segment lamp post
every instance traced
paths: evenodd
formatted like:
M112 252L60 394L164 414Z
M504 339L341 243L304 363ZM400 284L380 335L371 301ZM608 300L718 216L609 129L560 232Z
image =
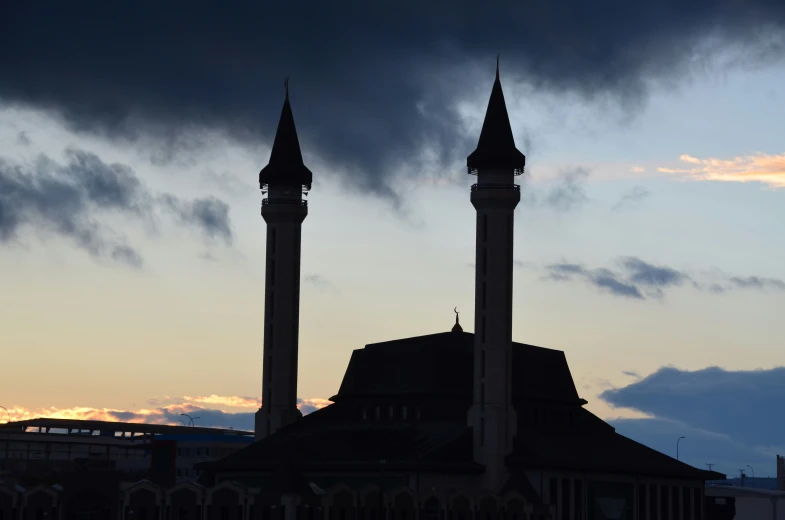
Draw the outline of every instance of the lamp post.
M676 460L679 460L679 443L681 439L685 439L687 437L683 436L680 436L677 440L677 447Z
M1 408L6 411L7 415L8 415L8 419L6 423L7 424L11 422L11 418L10 413L4 406L0 406L0 408Z
M751 469L752 475L752 486L754 489L755 485L755 477L754 470L751 465L746 465Z
M191 426L192 428L194 425L194 420L199 419L199 417L191 417L191 416L187 414L182 413L179 415L188 417L190 422L189 423Z

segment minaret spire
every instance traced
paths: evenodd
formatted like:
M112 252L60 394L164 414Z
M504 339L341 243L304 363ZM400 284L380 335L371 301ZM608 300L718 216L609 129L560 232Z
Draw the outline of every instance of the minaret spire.
M520 200L520 187L515 184L515 177L523 172L525 158L515 145L499 77L498 55L496 75L477 148L467 159L468 172L477 176L477 183L471 187L470 199L477 212L475 279L474 380L473 403L468 414L468 424L473 428L473 446L474 460L485 467L481 486L494 493L499 491L508 477L505 459L511 452L517 429L517 415L512 403L512 313L514 210Z
M457 310L457 306L454 310L456 316L455 319L455 324L451 330L451 332L463 332L463 330L459 322L459 313Z
M262 215L267 225L264 331L264 347L262 405L255 416L255 440L261 440L301 418L301 414L297 407L297 393L301 244L301 226L308 213L307 203L302 196L311 188L312 172L304 165L289 98L288 77L285 81L285 98L268 165L263 168L259 175L260 188L268 195L262 202Z
M261 187L274 184L301 187L307 191L310 187L312 182L312 173L304 164L289 98L289 80L287 76L284 81L285 87L285 98L272 148L268 165L261 170L259 177Z

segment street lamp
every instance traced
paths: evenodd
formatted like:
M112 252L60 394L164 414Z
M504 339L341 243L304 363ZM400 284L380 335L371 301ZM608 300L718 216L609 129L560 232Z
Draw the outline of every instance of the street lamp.
M681 439L685 439L687 437L683 436L682 436L677 439L677 451L676 456L677 454L676 460L679 460L679 443Z
M179 415L188 417L190 422L189 424L193 427L195 418L196 419L199 419L199 417L191 417L191 416L187 414L182 413Z
M755 477L754 470L751 465L746 465L751 469L752 475L752 486L754 489L755 485Z
M4 406L0 406L3 410L5 410L8 416L7 424L11 422L11 418L10 413Z

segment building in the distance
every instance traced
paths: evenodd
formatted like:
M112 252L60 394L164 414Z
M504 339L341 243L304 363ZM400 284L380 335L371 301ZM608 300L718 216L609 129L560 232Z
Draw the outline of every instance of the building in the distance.
M132 474L145 473L151 466L152 443L173 443L176 457L173 469L176 479L196 478L195 464L228 456L253 442L253 432L225 429L104 421L40 418L0 424L0 477L10 482L22 476L70 474L75 471L117 471Z

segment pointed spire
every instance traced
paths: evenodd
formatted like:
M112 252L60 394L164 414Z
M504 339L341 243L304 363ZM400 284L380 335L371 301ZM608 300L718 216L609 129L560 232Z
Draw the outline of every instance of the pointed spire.
M477 147L475 151L467 157L467 166L470 174L475 174L484 169L503 169L512 170L517 174L522 174L525 163L525 156L516 148L500 80L499 73L499 56L497 56L496 75Z
M451 330L451 332L463 332L463 330L460 324L459 323L459 313L457 310L457 306L454 310L456 317L456 319L455 324Z
M289 80L288 76L285 80L285 98L268 165L261 170L259 177L261 187L272 184L289 186L301 186L309 188L312 182L312 172L304 165L289 98Z

